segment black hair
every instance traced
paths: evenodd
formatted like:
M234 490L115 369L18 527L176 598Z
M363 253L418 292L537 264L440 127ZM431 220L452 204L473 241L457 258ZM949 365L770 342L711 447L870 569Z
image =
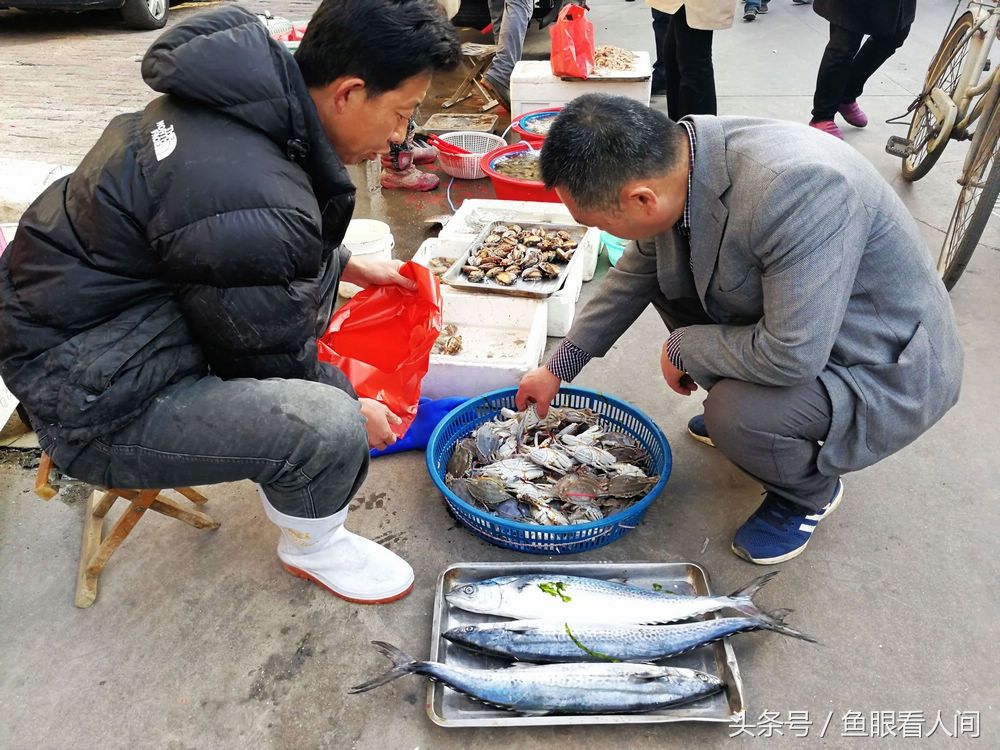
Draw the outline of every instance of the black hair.
M663 114L635 100L624 97L588 93L573 100L561 110L545 139L540 158L542 178L547 188L561 187L583 210L606 210L618 206L621 189L630 181L664 175L677 165L684 146L683 127Z
M396 88L415 75L453 68L460 60L460 42L456 31L435 0L323 0L310 22L295 56L304 80L309 87L323 86L343 76L356 76L364 80L368 92L374 96Z

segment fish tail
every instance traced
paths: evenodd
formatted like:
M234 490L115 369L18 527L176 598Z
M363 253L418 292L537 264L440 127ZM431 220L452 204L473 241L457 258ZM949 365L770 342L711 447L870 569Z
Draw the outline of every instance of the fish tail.
M769 612L762 612L754 617L755 621L759 624L762 629L770 630L784 635L803 640L812 643L819 643L816 639L802 632L787 626L784 622L784 618L794 610L788 609L779 609Z
M392 681L402 676L416 672L421 663L390 644L380 641L372 641L373 645L384 655L393 661L393 667L389 671L371 680L350 688L347 692L354 694L368 691Z
M752 599L762 587L772 580L777 575L779 571L773 571L755 579L746 586L732 593L728 598L732 601L730 606L744 614L753 617L757 617L767 614L752 601Z

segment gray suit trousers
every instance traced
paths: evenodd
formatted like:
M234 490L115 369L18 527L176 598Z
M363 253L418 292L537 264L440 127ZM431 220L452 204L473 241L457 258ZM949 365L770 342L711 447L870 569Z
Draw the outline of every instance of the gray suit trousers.
M818 469L817 462L821 444L829 431L832 417L832 405L825 387L818 378L806 385L787 387L762 386L732 379L724 379L712 386L705 402L705 418L708 431L716 447L734 464L757 480L769 491L801 505L810 512L820 509L830 501L839 477L823 475ZM712 322L696 298L672 300L658 294L651 302L669 329Z

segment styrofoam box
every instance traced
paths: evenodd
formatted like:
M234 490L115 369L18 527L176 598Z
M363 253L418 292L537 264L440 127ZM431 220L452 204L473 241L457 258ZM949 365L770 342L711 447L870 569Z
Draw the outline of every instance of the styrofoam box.
M543 300L456 292L442 296L444 322L455 324L463 341L463 349L456 355L431 354L428 371L421 385L421 394L432 399L453 396L472 397L494 389L516 386L523 375L538 366L545 343L547 309Z
M511 78L510 88L512 112L513 117L535 110L562 105L581 95L591 93L602 93L628 97L648 105L650 101L652 76L652 70L649 53L643 51L634 51L637 57L634 70L626 73L610 72L584 80L563 80L553 75L549 61L522 60L515 65Z
M560 203L492 200L488 199L466 199L448 223L444 226L439 234L440 239L462 239L470 242L475 239L486 225L494 221L529 223L551 223L576 224L566 206ZM600 246L599 231L592 227L580 243L578 252L582 257L582 281L591 281L595 273Z
M583 265L580 261L570 264L569 272L562 288L543 300L547 308L547 319L546 336L561 337L567 335L575 316L575 308L582 289L582 273ZM453 260L461 255L468 247L470 240L432 238L424 241L411 260L428 267L431 258L438 257L448 258ZM469 292L460 291L442 284L442 294L469 294ZM494 297L498 295L475 295L481 297Z

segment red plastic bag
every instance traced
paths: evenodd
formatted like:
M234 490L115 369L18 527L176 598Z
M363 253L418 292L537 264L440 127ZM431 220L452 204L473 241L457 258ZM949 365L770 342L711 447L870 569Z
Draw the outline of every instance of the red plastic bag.
M591 75L594 69L595 46L593 24L587 19L584 7L570 3L563 6L555 23L550 27L551 47L551 64L553 75L563 78L575 78L586 79Z
M390 425L397 437L402 437L415 417L420 395L420 384L428 369L430 352L442 328L440 281L426 267L411 261L401 267L400 274L417 282L417 290L410 291L396 285L375 287L363 290L333 314L326 333L318 343L319 358L339 368L345 373L360 397L378 400L404 421L401 425Z

